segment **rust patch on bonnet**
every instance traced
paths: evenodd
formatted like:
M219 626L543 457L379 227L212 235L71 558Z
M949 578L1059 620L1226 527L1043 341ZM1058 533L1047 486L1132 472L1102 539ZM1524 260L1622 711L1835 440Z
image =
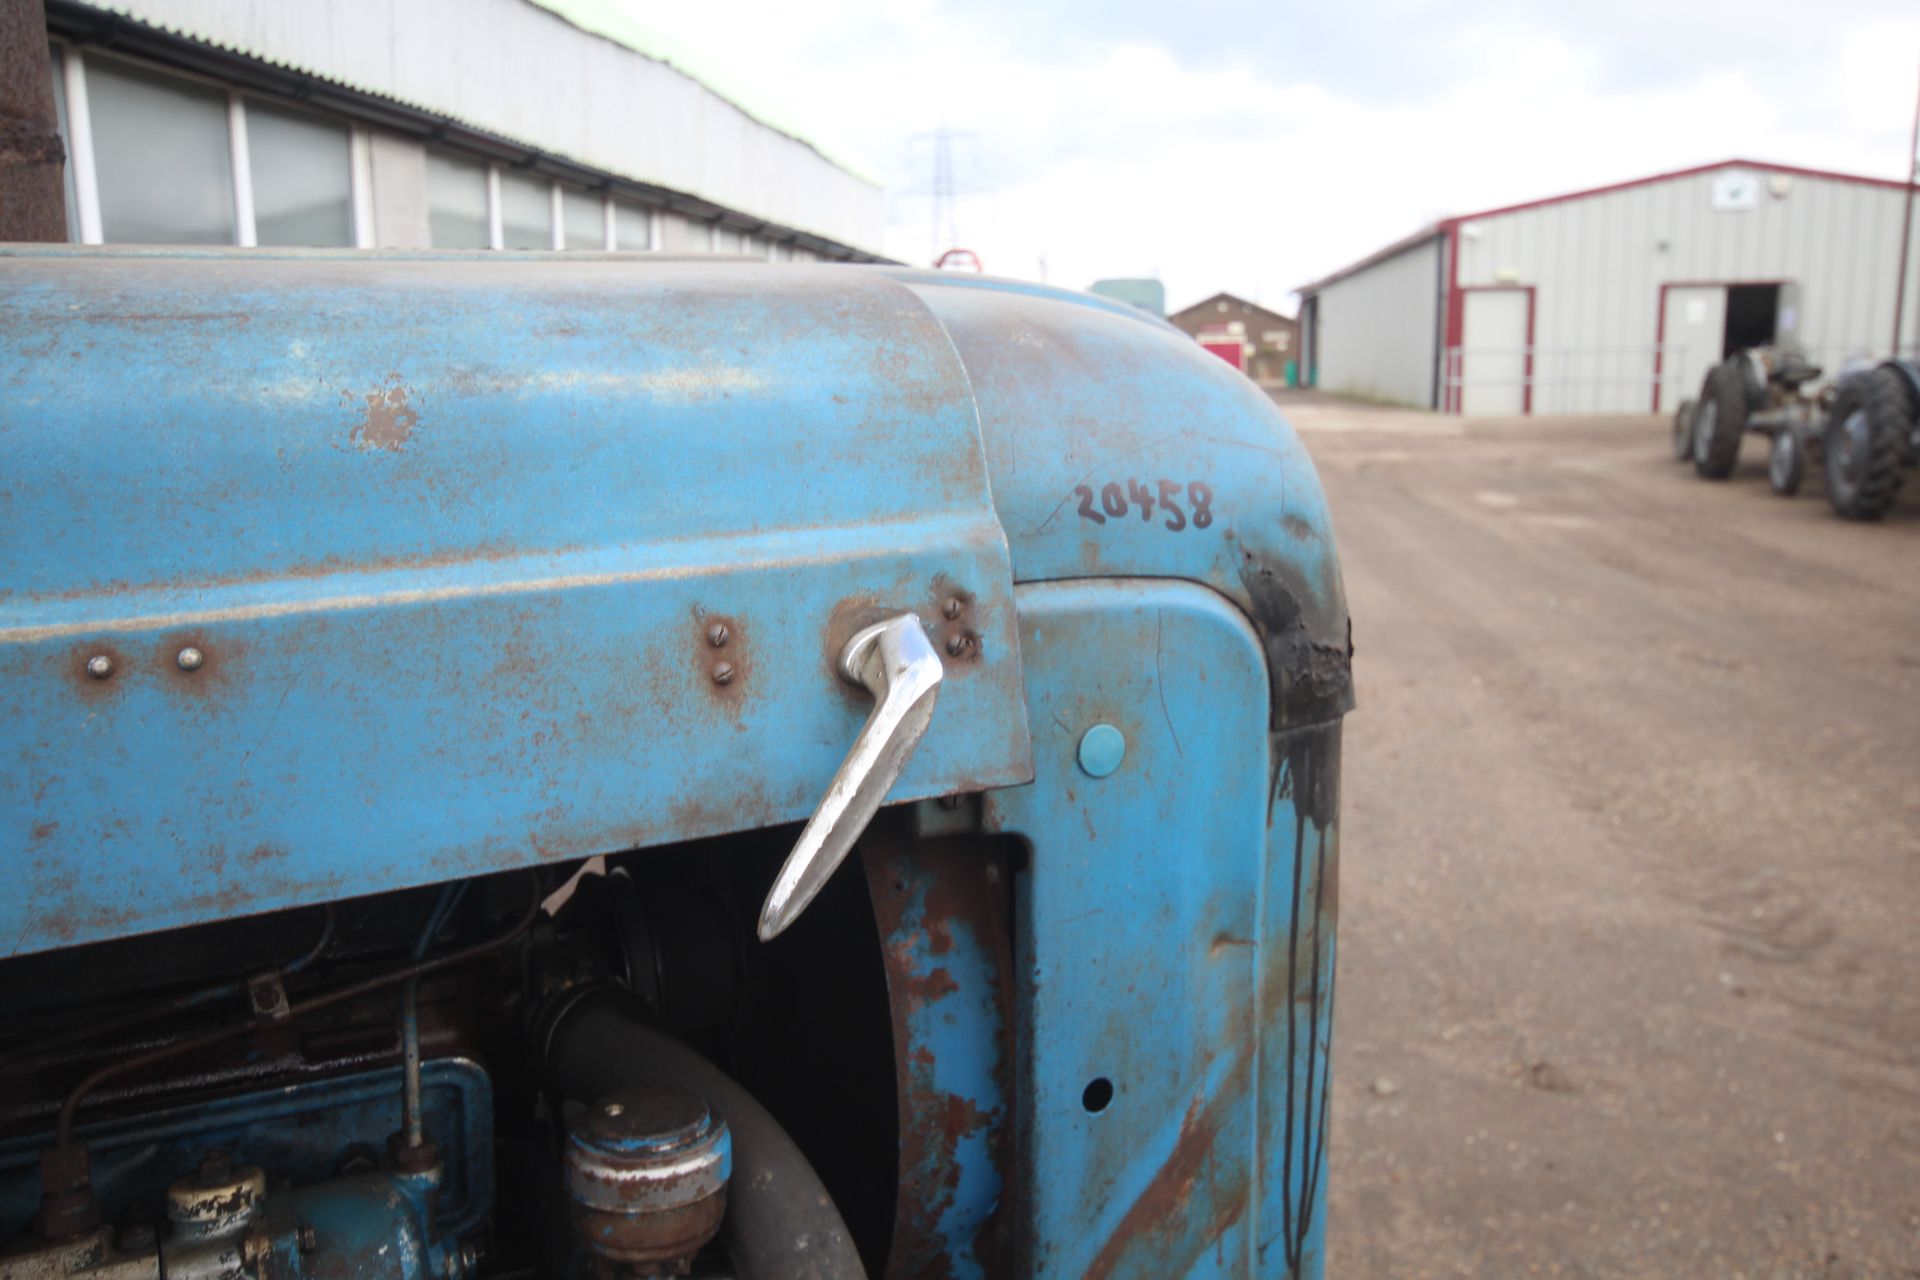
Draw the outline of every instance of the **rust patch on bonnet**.
M712 698L734 718L739 728L738 718L752 674L752 654L746 631L738 618L695 607L692 612L694 664L697 680Z
M349 439L360 448L396 452L404 448L420 421L420 414L409 402L409 392L397 371L388 375L386 385L364 396L364 417L350 430Z
M962 588L944 573L934 576L930 606L923 616L947 674L964 673L977 666L982 655L983 635L976 614L977 597L974 592Z
M69 649L66 667L76 691L85 701L96 702L114 694L123 686L131 671L130 661L124 651L113 645L92 641L83 641ZM89 672L88 664L94 657L104 657L110 665L110 674L104 678L96 677Z
M244 642L207 635L196 631L168 633L150 649L147 660L160 675L163 690L193 699L210 700L232 693L235 687L235 665L246 649ZM199 665L190 670L180 666L180 653L189 648L199 651Z

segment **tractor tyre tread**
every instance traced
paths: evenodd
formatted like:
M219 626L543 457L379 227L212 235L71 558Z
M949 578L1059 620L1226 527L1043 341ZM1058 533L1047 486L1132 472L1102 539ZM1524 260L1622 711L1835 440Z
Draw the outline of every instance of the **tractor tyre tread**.
M1731 475L1737 462L1749 412L1744 384L1744 371L1734 361L1728 361L1710 371L1702 390L1703 401L1712 397L1716 411L1711 435L1697 444L1694 457L1696 473L1704 479L1724 480Z
M1882 366L1864 374L1840 394L1829 417L1825 450L1828 465L1829 495L1835 512L1843 518L1861 521L1878 521L1894 503L1903 484L1908 441L1915 417L1920 414L1906 381L1894 370ZM1867 423L1867 456L1862 477L1857 485L1836 474L1845 450L1835 436L1853 410L1864 411Z

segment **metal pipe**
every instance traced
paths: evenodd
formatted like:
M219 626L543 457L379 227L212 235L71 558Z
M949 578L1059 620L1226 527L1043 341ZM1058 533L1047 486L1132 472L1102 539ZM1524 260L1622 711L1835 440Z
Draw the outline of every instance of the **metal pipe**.
M725 1121L732 1134L734 1167L728 1190L728 1206L720 1237L741 1280L864 1280L865 1272L842 1217L808 1161L777 1121L751 1094L685 1044L638 1021L632 994L607 985L578 992L543 1020L546 1031L540 1038L541 1063L549 1083L567 1096L590 1102L630 1088L656 1088L686 1091L705 1100Z
M289 1018L305 1016L391 986L457 966L482 957L511 944L533 926L542 899L537 873L528 871L529 902L514 926L494 937L431 960L417 962L297 1002L289 1006ZM257 1025L251 1020L218 1028L105 1065L83 1078L62 1102L56 1126L56 1146L71 1146L75 1113L86 1098L102 1084L113 1078L244 1035Z
M418 979L405 983L402 995L401 1030L403 1069L403 1093L402 1104L404 1143L409 1148L421 1148L425 1139L422 1115L422 1091L421 1058L418 1011Z
M403 987L399 1017L403 1072L402 1106L404 1146L417 1149L424 1145L425 1137L422 1110L422 1075L418 1009L418 978L407 981ZM444 885L412 952L414 962L423 959L437 935L451 917L472 881L457 881Z
M1907 272L1913 223L1915 186L1920 183L1920 93L1917 93L1915 113L1909 145L1909 175L1906 189L1896 281L1896 293L1892 345L1888 355L1897 360L1901 355L1901 338L1908 281Z

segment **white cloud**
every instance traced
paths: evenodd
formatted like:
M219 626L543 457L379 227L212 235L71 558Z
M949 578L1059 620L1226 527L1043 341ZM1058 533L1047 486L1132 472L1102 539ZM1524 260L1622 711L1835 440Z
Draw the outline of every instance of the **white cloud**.
M1396 101L1368 100L1326 72L1278 76L1228 55L1198 66L1151 42L1111 40L1012 42L990 21L962 22L939 0L901 0L879 11L844 0L799 6L744 2L641 14L727 63L888 175L893 191L886 251L909 262L927 260L929 144L912 140L943 121L972 136L956 146L961 238L996 273L1027 277L1082 287L1099 276L1160 273L1176 306L1222 287L1279 303L1293 286L1374 249L1443 213L1520 200L1735 155L1898 177L1913 105L1920 19L1863 17L1849 24L1844 5L1821 12L1822 38L1806 42L1790 80L1768 67L1702 59L1640 82L1620 71L1646 30L1622 31L1611 50L1584 34L1452 16L1445 48L1469 51L1441 89ZM1397 11L1381 12L1379 40L1421 42L1434 33L1394 28ZM1667 41L1696 38L1676 16Z

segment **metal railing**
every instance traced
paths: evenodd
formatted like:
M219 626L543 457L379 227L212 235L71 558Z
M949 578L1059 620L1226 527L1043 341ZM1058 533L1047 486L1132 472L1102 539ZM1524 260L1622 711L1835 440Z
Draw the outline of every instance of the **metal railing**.
M1682 400L1697 397L1708 367L1681 344L1641 344L1618 346L1449 347L1442 353L1440 371L1441 407L1444 412L1563 414L1673 412ZM1876 361L1885 358L1884 345L1868 342L1832 342L1801 346L1800 353L1823 370L1812 386L1816 391L1856 360ZM1468 404L1472 391L1508 391L1505 397L1474 397L1480 404ZM1905 358L1920 356L1920 343L1903 348ZM1489 398L1506 401L1488 408Z
M1679 344L1636 344L1611 346L1448 347L1442 354L1440 374L1441 404L1444 411L1536 413L1646 412L1660 387L1689 387L1688 350ZM1471 391L1518 388L1511 404L1492 409L1468 405Z

